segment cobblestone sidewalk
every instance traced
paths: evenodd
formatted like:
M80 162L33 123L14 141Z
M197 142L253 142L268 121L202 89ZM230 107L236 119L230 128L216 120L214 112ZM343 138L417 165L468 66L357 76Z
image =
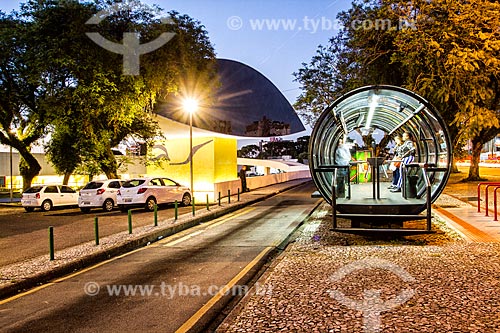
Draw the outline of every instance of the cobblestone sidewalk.
M438 332L500 332L500 243L469 243L448 238L441 233L436 240L429 239L422 242L409 241L379 242L351 238L333 233L325 226L331 218L327 216L328 208L323 206L305 226L299 238L278 259L259 281L259 290L249 295L218 329L217 332Z

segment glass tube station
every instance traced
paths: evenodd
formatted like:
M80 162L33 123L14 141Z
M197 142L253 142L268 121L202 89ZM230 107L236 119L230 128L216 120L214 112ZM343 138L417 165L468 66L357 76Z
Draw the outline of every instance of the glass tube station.
M339 215L354 220L377 217L381 220L389 218L411 219L425 210L436 200L445 187L451 168L451 145L446 125L440 115L428 101L413 92L399 87L379 85L362 87L345 94L324 110L313 129L310 144L310 167L313 179L320 193ZM395 138L404 135L407 140L412 140L411 158L399 161ZM350 156L347 163L339 158L339 150L347 146ZM399 188L393 187L393 176L399 176ZM339 175L344 178L340 182Z

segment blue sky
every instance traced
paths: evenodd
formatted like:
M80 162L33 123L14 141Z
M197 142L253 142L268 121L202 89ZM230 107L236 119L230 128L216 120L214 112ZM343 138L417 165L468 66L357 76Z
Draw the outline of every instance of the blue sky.
M280 0L274 1L266 0L141 0L145 3L158 5L166 11L173 10L186 14L198 20L206 27L211 41L214 45L218 57L236 60L245 63L261 72L271 80L292 104L300 93L299 84L294 82L292 73L298 70L303 62L308 62L315 53L319 44L326 44L329 38L338 32L336 17L339 12L350 8L351 0ZM17 9L22 1L2 0L0 9L8 12L13 9Z

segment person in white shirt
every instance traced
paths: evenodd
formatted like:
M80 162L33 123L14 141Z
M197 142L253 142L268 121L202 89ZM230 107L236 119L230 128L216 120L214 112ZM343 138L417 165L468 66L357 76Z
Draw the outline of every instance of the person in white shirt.
M346 142L346 137L343 137L340 141L336 149L335 154L335 165L348 166L351 160L350 146ZM340 197L345 197L345 189L347 178L349 175L349 168L340 168L336 170L335 174L336 184L336 191L337 197L342 198Z

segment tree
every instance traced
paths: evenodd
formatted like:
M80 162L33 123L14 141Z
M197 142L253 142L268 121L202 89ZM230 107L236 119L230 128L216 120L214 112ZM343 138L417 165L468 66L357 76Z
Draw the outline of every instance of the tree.
M391 57L395 49L393 43L397 32L396 28L399 23L398 17L391 11L389 2L373 1L354 1L351 9L337 15L343 27L338 34L330 39L327 46L319 46L316 54L311 60L309 64L303 62L303 67L293 74L295 78L302 86L303 91L294 105L303 119L312 126L324 109L336 99L351 90L366 85L383 84L402 85L404 76L399 66ZM379 26L373 26L369 29L363 28L363 22L378 22Z
M393 57L401 62L407 73L406 84L412 89L425 96L438 106L453 129L455 149L461 149L465 140L470 139L472 143L472 159L467 180L479 180L479 158L483 145L500 133L500 91L499 87L500 71L500 35L498 29L500 25L500 3L475 0L464 2L438 0L430 2L420 1L412 3L399 3L398 10L414 21L416 29L404 30L399 33L396 42L399 51Z
M260 150L259 146L255 145L246 145L248 146L243 146L237 153L238 157L247 158L258 158L259 154L260 154Z
M365 84L383 84L402 85L418 93L435 105L449 125L454 148L461 148L465 139L471 139L473 146L473 159L468 179L479 179L478 161L483 143L494 137L499 131L498 111L499 107L499 37L498 30L500 5L494 2L474 0L466 3L449 1L375 1L356 1L350 10L339 15L344 27L337 36L331 39L329 47L320 47L316 57L295 74L296 78L303 86L304 92L297 101L295 107L311 115L313 121L325 106L333 101L325 101L324 96L338 96L347 91ZM360 22L367 22L373 25L368 29L355 29ZM336 77L333 85L328 86L334 73ZM323 65L324 60L330 65ZM329 66L336 67L333 71Z
M51 112L53 116L51 140L46 146L49 158L58 172L64 174L66 182L72 172L82 169L82 163L96 165L110 178L116 178L119 165L111 149L128 137L133 137L147 143L160 135L154 112L157 99L182 91L187 76L204 76L214 81L214 53L205 31L200 23L186 16L171 12L173 24L167 25L155 17L159 9L132 2L121 5L94 29L111 42L120 43L125 33L134 31L138 33L143 44L155 39L163 32L175 32L175 37L160 49L143 55L140 59L140 75L123 75L123 55L107 51L89 39L85 34L91 27L84 23L99 11L114 3L100 0L94 4L69 1L46 1L29 1L23 8L23 16L30 18L32 29L32 44L37 46L33 60L43 64L44 71L58 87L54 94Z
M48 109L53 95L51 93L54 88L51 84L50 79L44 76L39 63L29 61L31 54L28 39L30 32L30 25L26 22L0 12L0 66L0 143L10 146L18 151L21 157L19 169L23 179L23 189L31 186L32 179L40 172L41 166L31 152L31 146L44 135L46 127L50 120Z

